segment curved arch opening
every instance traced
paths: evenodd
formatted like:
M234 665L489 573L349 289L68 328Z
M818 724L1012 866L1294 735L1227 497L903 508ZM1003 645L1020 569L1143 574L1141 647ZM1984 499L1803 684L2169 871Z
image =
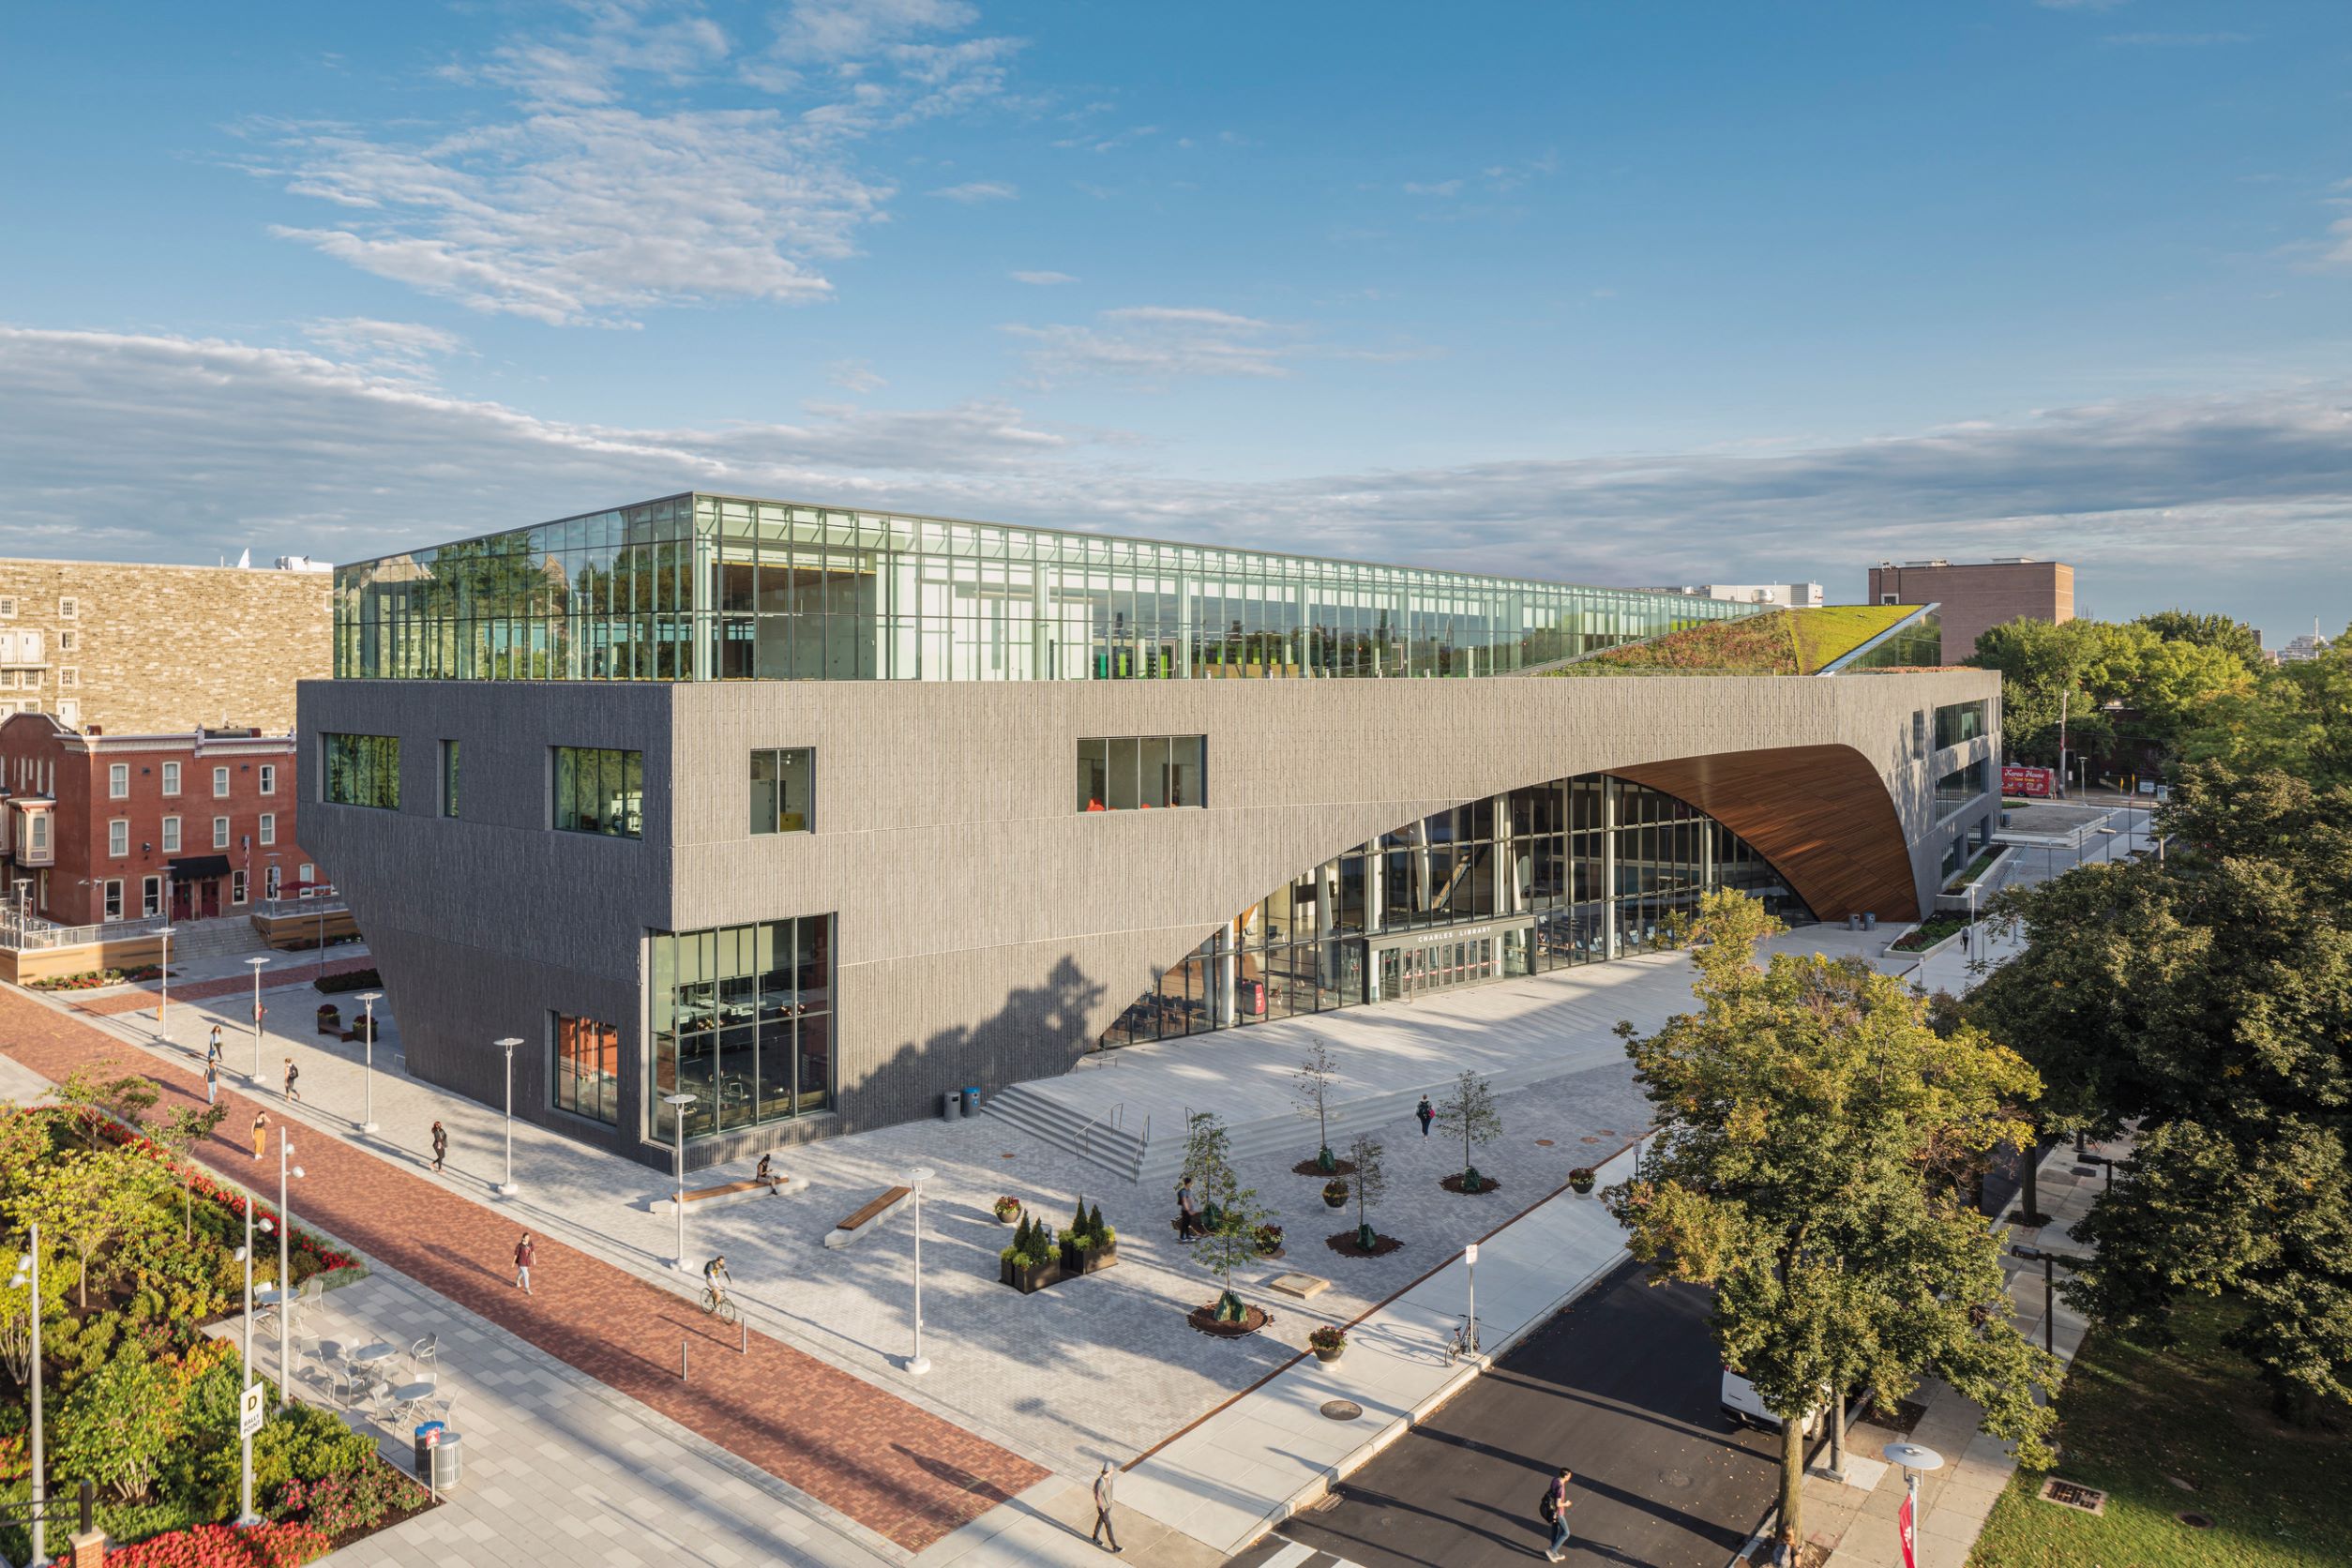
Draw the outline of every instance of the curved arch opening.
M1669 919L1715 887L1750 891L1793 926L1815 918L1789 881L1752 844L1694 805L1664 790L1610 775L1590 773L1462 803L1355 846L1294 877L1222 926L1120 1014L1099 1040L1108 1049L1597 963L1659 946Z

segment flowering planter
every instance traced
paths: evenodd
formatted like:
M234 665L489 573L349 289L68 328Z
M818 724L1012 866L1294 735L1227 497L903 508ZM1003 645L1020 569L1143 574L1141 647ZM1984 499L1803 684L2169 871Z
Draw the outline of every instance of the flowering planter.
M1335 1364L1341 1360L1345 1351L1345 1343L1328 1348L1320 1346L1310 1347L1318 1362L1326 1364Z
M1350 1194L1345 1183L1334 1180L1324 1187L1321 1194L1323 1200L1329 1208L1337 1209L1345 1205Z

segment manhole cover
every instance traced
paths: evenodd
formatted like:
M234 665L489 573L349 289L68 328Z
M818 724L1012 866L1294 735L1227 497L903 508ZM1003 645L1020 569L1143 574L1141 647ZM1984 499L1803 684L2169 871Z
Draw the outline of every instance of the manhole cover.
M1603 1140L1597 1136L1587 1135L1580 1138L1580 1142L1587 1144L1596 1144Z
M1600 1135L1606 1137L1611 1137L1618 1136L1616 1129L1602 1128L1597 1130Z
M2103 1491L2055 1478L2046 1479L2039 1494L2041 1500L2096 1515L2103 1515L2105 1495Z
M1340 1422L1358 1420L1364 1413L1362 1407L1354 1401L1336 1399L1325 1402L1320 1407L1320 1413L1327 1418Z
M1017 1153L1013 1152L1005 1152L1001 1154L1001 1158L1007 1160L1012 1160L1018 1157Z
M2184 1512L2175 1515L2176 1518L2184 1525L2194 1530L2207 1530L2213 1527L2213 1522L2209 1517L2199 1513L2190 1512Z
M1554 1140L1547 1138L1539 1138L1535 1140L1536 1146L1543 1147L1550 1147L1554 1146Z

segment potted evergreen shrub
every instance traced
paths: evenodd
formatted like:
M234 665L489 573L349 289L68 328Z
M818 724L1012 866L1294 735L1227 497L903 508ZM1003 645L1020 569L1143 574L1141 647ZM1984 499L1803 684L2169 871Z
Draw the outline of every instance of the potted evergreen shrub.
M1595 1184L1595 1173L1591 1168L1579 1167L1571 1170L1568 1179L1571 1187L1578 1197L1589 1197Z
M1062 1233L1059 1259L1062 1277L1072 1278L1096 1272L1117 1262L1115 1232L1104 1223L1098 1203L1090 1210L1080 1197L1071 1226Z
M1060 1274L1056 1239L1051 1227L1024 1217L1017 1228L1014 1243L1000 1251L1001 1282L1029 1295L1055 1282Z
M1322 1325L1311 1331L1308 1338L1309 1346L1319 1362L1328 1364L1338 1362L1344 1352L1347 1331L1342 1325Z

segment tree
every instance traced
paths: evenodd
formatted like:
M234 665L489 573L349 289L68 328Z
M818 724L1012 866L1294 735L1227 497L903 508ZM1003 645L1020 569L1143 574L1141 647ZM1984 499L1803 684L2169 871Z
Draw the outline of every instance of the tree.
M157 1176L150 1163L111 1151L85 1151L53 1163L40 1174L20 1204L20 1217L36 1222L75 1252L78 1262L77 1297L79 1306L86 1312L89 1266L93 1257L140 1217L156 1197Z
M2220 694L2198 714L2180 740L2183 761L2220 761L2244 773L2274 768L2304 779L2318 790L2352 782L2352 628L2345 637L2314 658L2262 669L2252 684Z
M26 1385L30 1372L34 1315L29 1276L23 1285L9 1284L16 1273L17 1248L10 1246L0 1252L0 1364L21 1389ZM44 1243L42 1252L40 1317L44 1322L55 1318L63 1307L68 1280L53 1249Z
M1230 1283L1235 1270L1252 1265L1258 1258L1257 1229L1275 1217L1259 1200L1256 1190L1242 1185L1228 1154L1229 1138L1220 1119L1213 1112L1193 1112L1187 1117L1186 1168L1203 1193L1203 1232L1195 1251L1220 1277L1222 1287L1214 1313L1218 1321L1244 1322L1246 1309Z
M188 1157L194 1147L216 1131L229 1112L226 1104L215 1104L200 1110L190 1107L175 1107L160 1124L150 1128L148 1136L176 1157L175 1168L183 1197L184 1240L192 1240L192 1189L196 1172Z
M1195 1184L1196 1196L1202 1204L1202 1225L1214 1223L1216 1190L1232 1180L1229 1160L1229 1134L1217 1114L1204 1111L1187 1114L1183 1170Z
M1988 1151L2027 1135L2003 1107L2034 1093L2031 1069L1965 1025L1945 1038L1927 1024L1927 1002L1858 960L1779 954L1758 968L1754 949L1778 924L1755 901L1728 889L1705 896L1696 918L1698 1012L1675 1016L1647 1039L1620 1024L1660 1129L1638 1176L1607 1194L1635 1256L1666 1279L1712 1286L1714 1331L1726 1364L1741 1371L1783 1424L1782 1519L1801 1531L1805 1416L1860 1384L1898 1398L1922 1375L1936 1375L1984 1407L1986 1429L2015 1442L2027 1462L2045 1462L2051 1413L2031 1395L2057 1383L2057 1363L2025 1341L2013 1326L1997 1242L1961 1195Z
M2236 657L2244 669L2252 671L2264 664L2260 637L2250 626L2222 614L2194 612L2176 608L2142 615L2134 622L2166 642L2184 642L2218 649Z
M1328 1140L1327 1099L1338 1076L1338 1066L1326 1043L1319 1036L1312 1037L1312 1048L1293 1078L1298 1092L1297 1108L1301 1115L1315 1115L1319 1123L1319 1151L1315 1163L1326 1173L1335 1170L1335 1164Z
M118 1500L130 1501L144 1496L169 1458L178 1436L180 1392L169 1369L158 1363L134 1342L122 1346L66 1393L54 1461L60 1482L88 1481L113 1493Z
M1474 1071L1465 1069L1455 1081L1451 1093L1435 1108L1435 1125L1451 1137L1459 1136L1463 1141L1464 1156L1461 1184L1465 1192L1480 1191L1485 1182L1472 1162L1472 1147L1489 1141L1501 1132L1501 1123L1489 1082Z
M2002 674L2003 738L2010 756L2020 761L2057 765L2061 749L2076 752L2102 748L2112 737L2112 726L2100 715L2089 686L2095 675L2099 685L2112 688L2128 679L2124 666L2130 650L2111 640L2101 623L2077 621L2059 624L2023 618L1986 629L1979 637L1969 663Z
M88 1149L98 1149L109 1119L135 1126L159 1098L159 1089L153 1080L136 1073L107 1078L101 1068L112 1063L86 1062L76 1066L53 1090L60 1103L71 1108L73 1123Z
M2121 1327L2162 1334L2183 1293L2241 1292L2253 1306L2228 1340L2258 1368L2282 1416L2352 1403L2352 785L2321 790L2285 774L2200 762L2183 768L2157 821L2171 848L2164 860L2090 867L1996 900L1994 919L2026 937L2022 952L1988 976L1968 1003L1971 1019L2013 1046L2043 1073L2055 1123L2105 1136L2136 1122L2134 1154L2074 1231L2098 1249L2067 1288L2077 1305Z
M1383 1146L1368 1134L1358 1133L1351 1141L1349 1157L1354 1168L1352 1182L1359 1216L1357 1243L1360 1249L1368 1252L1374 1250L1378 1238L1368 1220L1368 1210L1384 1196Z

